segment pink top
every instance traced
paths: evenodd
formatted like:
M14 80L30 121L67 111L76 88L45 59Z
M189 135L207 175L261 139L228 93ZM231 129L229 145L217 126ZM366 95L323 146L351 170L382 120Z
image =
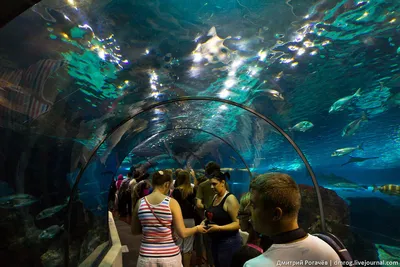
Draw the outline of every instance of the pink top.
M119 190L121 185L123 181L123 175L120 174L118 177L117 182L116 180L116 184L117 190Z
M263 249L258 246L254 244L249 244L249 243L246 245L255 249L261 253L263 253Z

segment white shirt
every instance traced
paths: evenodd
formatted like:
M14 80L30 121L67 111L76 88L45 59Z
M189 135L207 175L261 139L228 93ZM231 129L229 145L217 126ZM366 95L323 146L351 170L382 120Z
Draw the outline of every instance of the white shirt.
M306 238L300 241L286 244L274 244L265 252L259 256L246 262L244 267L294 267L292 266L301 267L310 267L314 266L323 267L333 266L338 267L342 266L338 255L331 246L316 236L308 235Z
M243 246L246 245L249 235L249 233L245 231L243 231L239 229L239 233L242 239L242 244Z

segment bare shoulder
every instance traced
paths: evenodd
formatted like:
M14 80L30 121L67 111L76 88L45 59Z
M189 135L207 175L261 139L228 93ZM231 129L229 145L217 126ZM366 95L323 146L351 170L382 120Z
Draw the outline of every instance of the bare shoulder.
M175 207L176 205L180 205L179 204L174 198L170 198L170 207Z
M232 194L228 196L226 200L229 204L238 204L238 201L235 195Z

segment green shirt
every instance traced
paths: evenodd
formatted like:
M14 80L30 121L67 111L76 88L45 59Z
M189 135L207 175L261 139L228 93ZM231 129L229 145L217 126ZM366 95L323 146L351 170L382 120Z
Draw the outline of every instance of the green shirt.
M213 198L215 194L214 190L211 187L211 183L209 179L200 184L197 191L196 198L202 200L203 205L207 208L211 206Z

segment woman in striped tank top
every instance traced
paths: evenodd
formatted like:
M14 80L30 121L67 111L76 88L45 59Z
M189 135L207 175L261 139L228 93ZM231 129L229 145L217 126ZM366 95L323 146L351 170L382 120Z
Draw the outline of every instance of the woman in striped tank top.
M137 267L142 267L146 266L153 267L173 267L182 266L182 258L180 253L180 249L175 243L175 239L173 235L173 229L179 237L184 238L191 236L198 232L205 233L206 229L201 225L190 228L185 227L180 205L176 200L167 196L172 182L172 172L166 170L154 172L152 178L153 192L149 195L139 200L134 209L132 219L131 230L134 235L143 234L142 239Z

